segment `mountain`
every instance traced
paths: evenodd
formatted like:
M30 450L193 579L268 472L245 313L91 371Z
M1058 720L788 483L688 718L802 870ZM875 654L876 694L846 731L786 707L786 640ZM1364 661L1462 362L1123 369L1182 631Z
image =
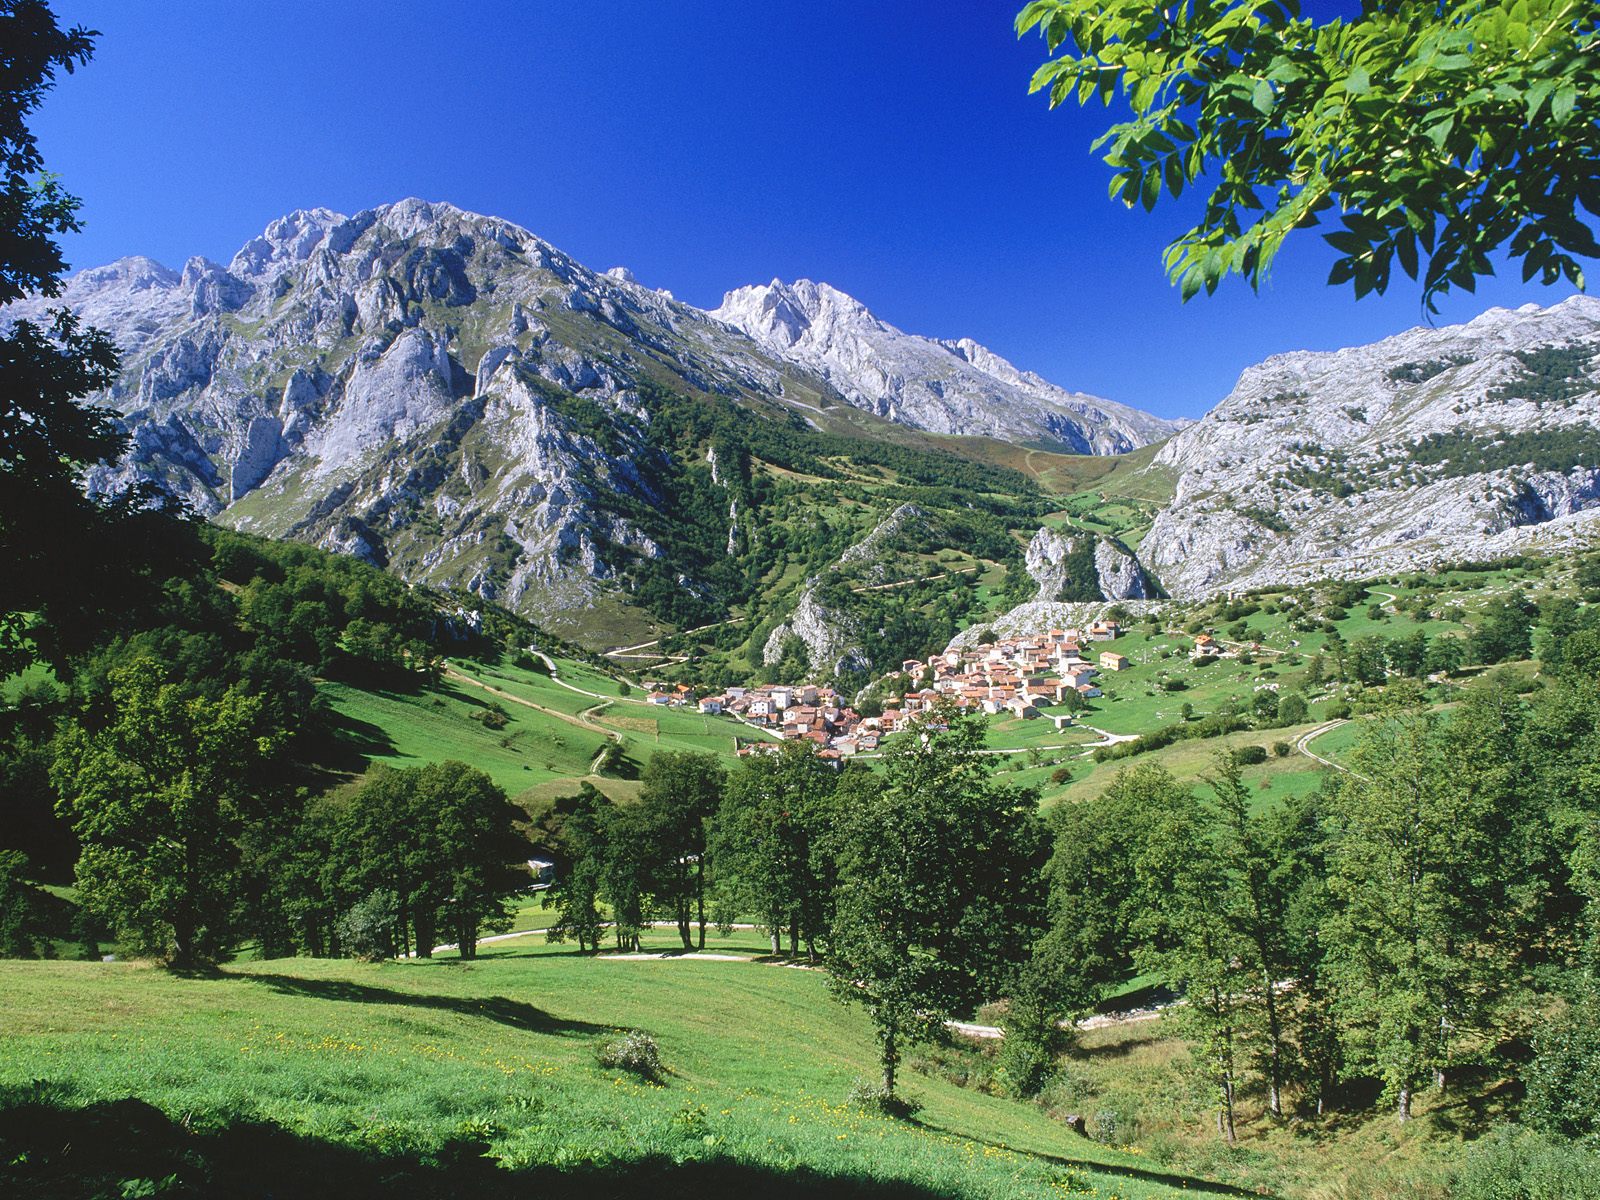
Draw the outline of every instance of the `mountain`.
M1122 454L1171 435L1181 425L1095 396L1067 391L1017 367L970 339L936 340L905 333L874 316L860 301L827 285L804 280L789 284L775 279L768 285L741 288L728 293L711 315L743 331L769 352L824 379L850 403L887 419L933 433L984 436L1068 454Z
M1600 300L1577 296L1549 308L1492 309L1465 325L1411 330L1371 345L1325 353L1282 354L1244 371L1233 392L1202 420L1177 434L1157 451L1146 474L1165 479L1172 493L1138 548L1141 561L1173 595L1185 597L1328 577L1364 578L1450 561L1492 559L1531 549L1561 551L1600 533Z
M711 621L777 587L789 566L812 573L908 500L952 516L927 527L971 536L974 518L1029 525L1041 499L1035 486L1016 471L961 460L912 426L864 410L827 377L708 313L638 284L626 270L595 272L511 222L408 199L348 217L322 208L289 213L244 245L226 266L194 257L178 272L138 257L74 275L60 300L112 334L124 353L122 373L103 401L119 412L132 440L124 462L91 472L89 486L108 491L135 479L152 481L217 522L359 555L413 580L498 600L565 633L607 643L670 626ZM947 429L1021 431L1051 403L1060 439L1072 438L1072 399L971 345L954 351L882 328L907 396L986 379L984 397L964 400L974 423ZM1164 434L1166 423L1121 408L1084 406L1082 442L1110 450ZM982 534L1021 567L1021 550L990 528ZM10 318L37 316L47 302L31 299L8 310ZM920 349L940 378L915 378ZM989 462L1011 449L989 442Z

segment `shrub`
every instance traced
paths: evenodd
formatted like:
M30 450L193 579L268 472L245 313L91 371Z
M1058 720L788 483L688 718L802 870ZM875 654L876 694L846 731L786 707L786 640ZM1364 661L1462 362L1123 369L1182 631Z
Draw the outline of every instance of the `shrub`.
M1115 1110L1107 1108L1099 1111L1094 1115L1090 1124L1090 1130L1095 1140L1107 1144L1116 1143L1119 1125L1119 1115Z
M1341 701L1337 701L1326 705L1323 714L1323 720L1336 720L1349 719L1352 710L1348 703Z
M1234 761L1241 765L1257 765L1265 762L1268 756L1266 748L1258 745L1248 745L1237 748L1233 754Z
M1540 1033L1535 1043L1535 1057L1526 1074L1527 1091L1523 1117L1529 1124L1546 1133L1572 1139L1585 1139L1600 1150L1600 1003L1592 999L1575 1007Z
M488 729L497 731L506 728L509 722L509 718L507 714L496 709L486 709L478 716L481 723Z
M878 1080L861 1077L852 1084L846 1095L846 1103L863 1111L876 1113L896 1119L905 1119L915 1114L922 1107L919 1103L902 1095L891 1095Z
M342 948L353 956L370 962L393 957L397 950L398 900L394 892L379 889L357 902L336 924Z
M1600 1156L1579 1146L1548 1138L1519 1127L1503 1128L1480 1140L1469 1152L1451 1193L1453 1200L1600 1200Z
M602 1068L626 1071L649 1081L657 1082L666 1075L655 1039L649 1034L639 1030L628 1030L619 1038L603 1042L598 1046L597 1059Z
M1051 782L1057 784L1063 784L1070 781L1072 773L1070 766L1063 766L1053 770L1049 778Z
M1292 752L1292 747L1288 742L1282 741L1276 741L1273 746L1273 753L1278 757L1288 757Z

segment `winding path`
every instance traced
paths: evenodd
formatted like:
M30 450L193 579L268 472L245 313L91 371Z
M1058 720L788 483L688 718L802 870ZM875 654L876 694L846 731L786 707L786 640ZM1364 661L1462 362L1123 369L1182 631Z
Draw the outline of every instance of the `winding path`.
M1310 750L1310 743L1315 739L1341 726L1349 723L1347 719L1335 719L1318 725L1297 738L1293 745L1296 751L1327 767L1349 774L1350 769Z

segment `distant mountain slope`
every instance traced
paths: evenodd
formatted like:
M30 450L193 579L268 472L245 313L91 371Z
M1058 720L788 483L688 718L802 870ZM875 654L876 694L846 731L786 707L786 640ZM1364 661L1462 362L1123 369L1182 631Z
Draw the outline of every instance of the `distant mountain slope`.
M1372 345L1326 353L1298 352L1277 356L1245 371L1233 392L1207 416L1160 447L1149 470L1176 476L1176 491L1140 545L1140 557L1173 595L1188 596L1331 576L1367 577L1446 560L1490 559L1533 547L1564 547L1600 532L1600 300L1577 296L1550 308L1493 309L1463 326L1414 329Z
M733 290L711 315L742 330L772 354L818 375L850 402L879 416L929 432L958 435L979 435L1077 454L1122 454L1171 435L1180 425L1102 398L1067 391L1017 367L970 339L943 341L907 334L875 317L861 302L829 286L804 280L789 284L775 279L770 284Z
M784 563L869 526L908 498L951 509L1032 509L1031 483L1013 471L973 465L935 449L900 446L926 436L859 410L824 379L698 309L640 285L625 271L593 272L519 226L444 205L409 199L348 217L318 208L277 219L223 266L197 257L176 272L140 257L74 275L60 301L111 332L124 352L124 370L104 400L121 413L133 443L125 462L93 472L89 485L107 490L136 477L156 482L203 514L226 524L357 554L413 580L469 590L595 640L642 634L654 621L706 622L784 575ZM854 480L848 504L819 525L818 514L841 497L814 491L821 479ZM46 302L28 300L6 315L37 315Z

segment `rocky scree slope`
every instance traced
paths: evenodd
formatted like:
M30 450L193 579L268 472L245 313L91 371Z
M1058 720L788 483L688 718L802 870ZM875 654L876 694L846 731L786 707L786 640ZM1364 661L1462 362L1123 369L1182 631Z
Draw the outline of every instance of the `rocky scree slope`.
M19 302L7 316L36 318L48 304L65 304L115 336L125 367L104 401L121 413L133 445L124 462L92 473L90 486L108 491L134 479L154 481L207 517L273 536L291 536L367 558L414 580L472 591L541 618L576 610L632 586L637 563L652 563L663 587L698 595L706 555L730 554L749 537L733 494L720 498L716 547L688 555L675 543L684 463L667 461L659 431L664 396L735 404L788 428L824 425L828 411L852 412L830 382L700 310L638 284L624 269L595 273L517 225L439 204L408 199L349 217L320 208L293 213L272 223L224 265L195 257L177 271L133 257L73 276L61 300ZM1093 446L1113 449L1123 441L1095 435Z
M1327 353L1281 354L1245 371L1231 394L1210 413L1162 446L1149 469L1175 480L1175 492L1139 546L1139 558L1173 596L1183 598L1328 577L1369 577L1451 561L1491 559L1532 549L1555 550L1589 539L1600 527L1600 300L1578 296L1548 308L1493 309L1467 324L1444 328L1418 328L1371 345Z
M730 291L711 315L742 330L768 351L823 378L850 403L887 419L933 433L986 436L1059 452L1083 454L1122 454L1171 435L1180 425L1105 399L1065 390L1017 367L970 339L936 340L908 334L875 317L860 301L827 285L804 280L790 284L775 279L769 284Z

